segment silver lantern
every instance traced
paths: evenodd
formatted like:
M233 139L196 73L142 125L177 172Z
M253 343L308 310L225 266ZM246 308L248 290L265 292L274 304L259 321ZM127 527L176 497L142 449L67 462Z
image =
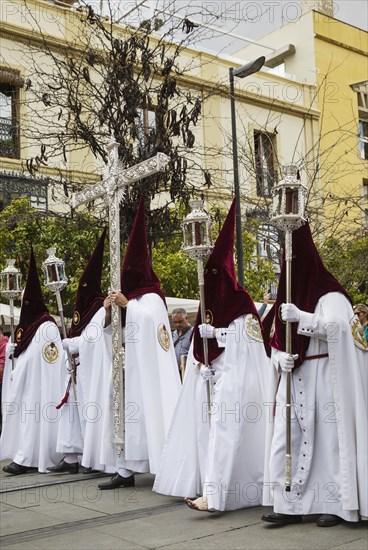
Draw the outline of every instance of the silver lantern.
M21 284L21 280L22 276L20 271L15 267L15 259L6 259L7 267L1 271L1 282L0 291L3 296L7 299L15 299L19 298L22 292Z
M213 249L211 231L211 218L203 209L204 200L197 199L189 202L192 211L186 217L182 222L184 243L182 247L183 251L187 253L190 258L197 260L197 265L198 279L200 294L200 301L201 323L205 322L205 304L203 260L210 254ZM211 388L210 381L206 380L207 392L207 400L209 419L211 414ZM205 367L209 368L208 357L208 347L207 338L202 338L205 363Z
M15 267L15 259L6 259L7 267L1 271L0 288L0 292L5 298L9 300L10 308L11 337L11 342L14 343L14 299L20 298L22 291L21 284L21 280L22 276L20 271ZM12 362L12 371L14 368L14 358L12 354L11 358Z
M182 222L184 242L182 248L184 252L186 252L191 259L202 260L208 256L211 252L213 247L212 242L211 230L212 226L210 217L203 209L204 200L196 199L190 201L189 204L192 210L191 211Z
M42 268L44 275L44 283L47 288L53 292L62 291L66 287L68 281L65 272L65 262L62 260L56 257L56 248L52 247L52 248L47 249L48 256L46 260L42 263Z
M68 281L65 272L65 262L62 260L56 257L56 247L52 247L46 250L48 257L42 264L42 268L44 276L44 283L47 288L56 295L57 305L61 323L63 338L67 337L66 325L64 316L62 300L61 299L61 292L67 285ZM71 376L68 386L72 386L74 395L75 402L77 403L76 378L76 363L70 352L68 350L67 354Z
M286 302L291 304L292 300L291 292L292 270L292 232L300 228L306 221L305 209L306 203L307 188L301 181L298 168L294 165L288 165L283 167L283 179L276 185L272 188L273 202L271 221L277 228L285 232L285 256L286 278ZM292 475L291 438L291 380L292 374L289 370L286 375L286 443L285 466L285 488L287 492L291 491ZM286 338L285 347L286 353L292 355L292 331L291 322L286 322Z
M272 191L273 199L271 221L278 228L285 231L289 229L292 231L297 229L303 225L306 221L305 212L307 189L300 179L298 167L295 165L287 165L282 168L283 172L283 178L278 184L273 187Z

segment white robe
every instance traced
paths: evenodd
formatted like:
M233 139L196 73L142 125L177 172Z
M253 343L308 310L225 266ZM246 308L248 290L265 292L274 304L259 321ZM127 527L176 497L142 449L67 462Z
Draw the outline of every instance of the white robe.
M292 448L292 485L290 493L284 490L285 428L285 377L283 373L277 390L277 380L278 350L272 350L271 375L272 380L269 397L270 404L276 399L276 414L267 425L267 435L265 468L264 505L274 505L275 513L298 514L334 514L348 521L359 521L358 510L363 515L360 505L367 502L366 495L367 487L362 485L364 474L358 478L361 467L357 465L357 439L367 436L358 432L357 415L367 415L362 392L358 382L360 375L354 344L350 329L352 309L346 298L340 293L328 293L320 299L313 314L302 312L297 333L311 336L306 357L328 353L328 358L309 359L292 372L292 428L291 432ZM367 467L365 447L365 463Z
M105 417L110 414L109 386L110 382L111 346L106 339L104 330L105 316L105 310L102 306L95 314L79 336L71 339L72 352L79 354L79 364L77 368L77 407L75 403L73 389L71 388L68 401L62 408L63 413L61 425L59 430L58 449L67 452L82 454L81 462L83 466L110 473L115 471L115 460L114 447L111 440L108 445L104 438L104 431ZM101 452L110 453L111 461L106 465L101 462Z
M266 418L264 407L268 362L262 340L245 330L245 322L250 320L252 316L241 316L230 324L227 332L225 351L212 363L214 368L211 421L208 423L206 385L201 376L197 362L193 356L193 342L189 352L183 388L164 449L159 470L153 490L160 493L176 496L194 496L198 494L207 496L209 509L220 510L231 510L260 505L262 498L263 466Z
M28 467L37 467L39 472L46 472L47 468L54 465L62 458L56 451L56 445L60 412L55 408L59 401L63 391L64 383L64 370L63 351L57 325L47 320L39 326L30 344L15 360L15 368L11 372L11 361L7 359L4 371L5 381L3 399L3 428L0 444L0 460L11 459L16 463Z
M125 451L118 466L137 471L157 472L161 454L181 387L167 311L162 299L156 293L150 293L128 301L125 334Z
M73 386L70 386L68 401L59 409L61 417L58 427L56 450L63 455L71 453L76 454L81 454L83 449L83 441L82 430L79 412L79 390L78 381L77 379L76 389L78 402L76 404ZM63 393L58 397L60 402L67 388L70 378L68 357L65 351L63 351L64 365L64 388Z
M79 356L80 364L78 368L78 381L80 389L79 412L82 423L84 438L83 456L81 462L83 466L111 473L115 471L116 451L112 438L106 439L105 432L105 426L111 415L111 339L107 338L104 330L105 318L105 308L101 307L96 313L79 338Z

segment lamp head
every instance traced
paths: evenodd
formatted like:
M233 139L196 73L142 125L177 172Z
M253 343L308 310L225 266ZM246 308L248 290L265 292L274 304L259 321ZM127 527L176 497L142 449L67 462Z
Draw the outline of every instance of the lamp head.
M22 277L20 272L15 266L15 259L6 259L7 267L0 272L0 292L5 298L10 299L18 299L22 291L21 284L21 279Z
M262 56L251 62L237 69L233 70L233 75L238 77L240 78L244 78L259 71L263 66L265 62L265 56Z

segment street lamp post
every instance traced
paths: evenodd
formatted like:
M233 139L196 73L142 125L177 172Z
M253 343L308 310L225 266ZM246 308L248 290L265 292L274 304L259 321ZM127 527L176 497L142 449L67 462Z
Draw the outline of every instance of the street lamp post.
M238 157L237 145L236 128L235 96L234 87L234 77L244 78L259 71L262 67L265 61L265 57L263 55L254 61L236 69L232 68L229 69L230 90L231 112L232 136L233 163L234 183L234 191L236 203L236 244L237 256L238 280L241 286L244 286L244 275L242 238L241 215L241 206L239 180Z

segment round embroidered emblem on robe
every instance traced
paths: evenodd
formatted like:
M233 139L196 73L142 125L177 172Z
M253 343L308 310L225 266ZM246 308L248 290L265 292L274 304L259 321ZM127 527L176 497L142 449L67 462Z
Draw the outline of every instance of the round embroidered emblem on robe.
M20 342L22 336L23 330L22 328L19 328L16 333L15 336L15 340L18 342Z
M258 341L262 343L263 341L261 329L259 324L258 319L251 314L247 314L245 319L244 326L247 336L248 336L253 340L254 340Z
M42 351L44 359L49 363L53 363L57 360L59 355L59 351L57 345L53 342L47 342L43 347L43 351Z
M164 324L160 324L157 331L158 339L159 343L164 350L168 351L170 347L170 337L168 332Z

